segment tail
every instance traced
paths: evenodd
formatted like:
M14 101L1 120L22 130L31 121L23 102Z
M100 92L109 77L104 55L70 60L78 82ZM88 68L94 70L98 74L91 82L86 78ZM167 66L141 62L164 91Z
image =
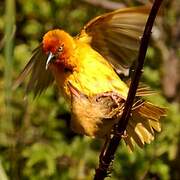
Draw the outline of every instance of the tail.
M160 120L161 116L165 116L166 114L166 109L154 105L148 102L144 102L140 105L139 105L132 110L132 114L129 120L128 125L126 131L127 135L124 139L126 144L130 149L132 152L134 149L134 142L140 147L142 148L143 147L145 143L152 143L150 142L154 140L154 135L155 131L159 132L161 131L161 127Z

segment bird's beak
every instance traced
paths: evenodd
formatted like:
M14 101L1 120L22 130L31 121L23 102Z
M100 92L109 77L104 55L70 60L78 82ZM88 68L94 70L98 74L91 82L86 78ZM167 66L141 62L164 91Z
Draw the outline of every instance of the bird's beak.
M50 62L54 57L54 56L51 51L48 55L48 57L46 63L46 70L47 70Z

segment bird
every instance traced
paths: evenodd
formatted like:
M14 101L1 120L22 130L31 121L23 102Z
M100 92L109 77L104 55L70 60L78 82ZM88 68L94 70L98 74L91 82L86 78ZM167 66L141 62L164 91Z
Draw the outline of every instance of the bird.
M151 6L145 5L145 6L122 8L96 17L88 22L82 29L79 34L74 37L62 29L54 29L49 31L44 35L40 44L33 52L33 54L29 61L18 77L14 84L15 88L19 86L26 78L30 74L29 82L28 82L26 92L33 92L35 96L39 95L47 89L55 81L58 87L60 93L67 101L70 105L71 111L71 128L76 132L94 138L107 138L112 132L114 125L118 123L119 118L122 114L129 89L129 83L122 77L127 77L131 72L131 68L135 62L139 48L140 42ZM136 99L132 108L130 119L128 123L124 140L127 146L134 151L134 144L143 147L146 143L150 143L154 138L154 131L161 131L160 118L166 115L166 109L153 104L143 99L143 96L152 94L147 87L142 86L137 90Z

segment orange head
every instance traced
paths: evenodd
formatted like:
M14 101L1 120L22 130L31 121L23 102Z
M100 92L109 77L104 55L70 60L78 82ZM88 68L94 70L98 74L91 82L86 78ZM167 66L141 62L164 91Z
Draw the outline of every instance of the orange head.
M53 30L49 31L44 35L42 43L43 45L43 50L47 55L48 53L48 58L46 64L46 68L48 68L49 64L60 64L65 67L68 66L68 61L69 57L73 54L73 50L75 46L75 44L72 37L67 33L65 31L58 29Z

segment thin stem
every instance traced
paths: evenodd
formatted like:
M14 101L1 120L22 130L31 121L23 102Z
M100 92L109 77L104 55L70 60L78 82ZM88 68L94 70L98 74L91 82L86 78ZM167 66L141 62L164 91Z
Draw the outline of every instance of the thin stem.
M131 110L134 100L138 86L139 81L141 76L144 63L144 61L147 50L153 24L156 17L158 11L162 2L162 0L155 0L154 4L153 5L149 16L146 24L143 36L141 42L138 59L137 64L133 78L129 89L128 96L126 101L124 110L121 118L118 124L117 130L117 134L114 135L110 141L110 142L104 155L101 159L99 166L96 170L96 174L95 175L94 180L103 180L108 175L108 171L110 164L114 158L115 153L118 147L121 137L119 134L123 134L127 126L130 115Z

